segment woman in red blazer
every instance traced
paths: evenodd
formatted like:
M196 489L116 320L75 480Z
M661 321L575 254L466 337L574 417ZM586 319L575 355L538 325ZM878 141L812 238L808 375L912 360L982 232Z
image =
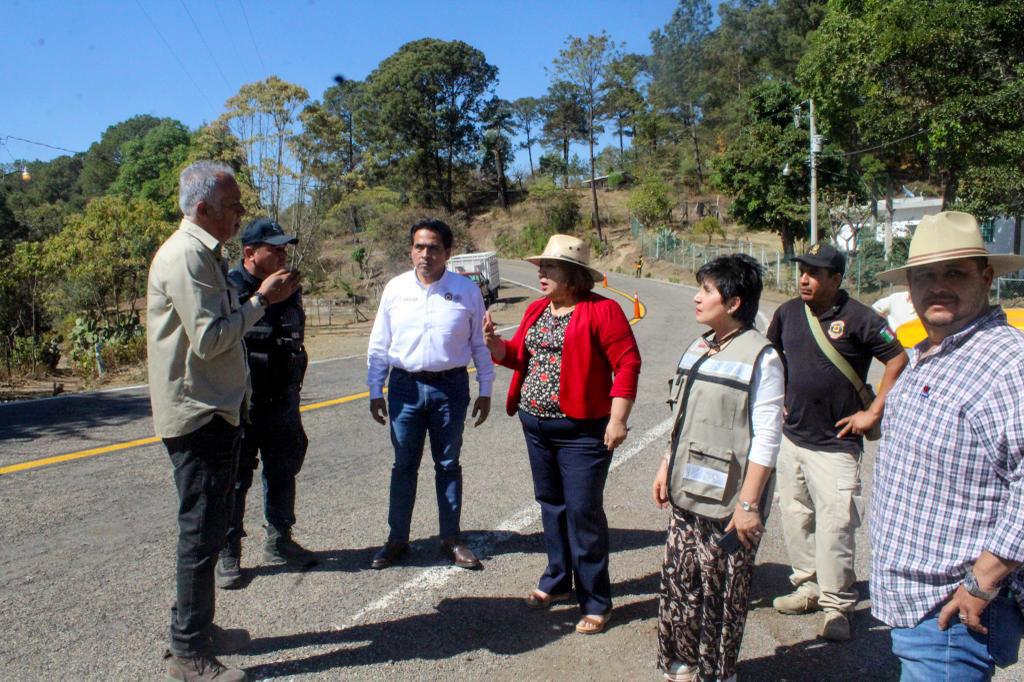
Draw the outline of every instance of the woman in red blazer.
M608 524L603 508L603 491L613 451L626 437L628 417L635 399L641 359L632 330L619 304L591 292L601 273L589 267L589 250L586 242L568 235L553 235L541 256L526 259L538 266L539 287L544 296L530 304L511 342L498 336L488 313L484 321L484 336L495 362L514 370L506 407L509 415L519 414L529 454L536 498L541 507L548 562L537 588L525 598L529 608L543 608L570 599L573 587L583 615L575 629L582 634L595 634L604 630L612 609L608 565Z

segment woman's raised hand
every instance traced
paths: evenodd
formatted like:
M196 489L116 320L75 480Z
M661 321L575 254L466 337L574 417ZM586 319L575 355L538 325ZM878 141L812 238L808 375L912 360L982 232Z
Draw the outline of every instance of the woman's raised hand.
M495 359L500 360L505 356L505 347L504 342L501 336L497 334L493 320L491 316L490 311L486 311L483 319L482 328L484 341L492 355Z

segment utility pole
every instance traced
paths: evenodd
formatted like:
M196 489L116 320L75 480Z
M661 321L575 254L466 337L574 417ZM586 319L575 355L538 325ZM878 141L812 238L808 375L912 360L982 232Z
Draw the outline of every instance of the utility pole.
M810 167L810 241L812 245L818 243L817 204L817 189L816 156L821 150L821 139L816 132L816 119L813 99L809 99Z

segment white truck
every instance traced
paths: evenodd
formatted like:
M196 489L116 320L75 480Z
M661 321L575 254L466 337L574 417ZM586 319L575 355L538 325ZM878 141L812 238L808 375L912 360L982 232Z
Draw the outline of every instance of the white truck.
M446 263L447 270L464 275L477 282L480 287L486 305L488 306L497 301L500 281L498 258L496 252L479 252L452 256Z

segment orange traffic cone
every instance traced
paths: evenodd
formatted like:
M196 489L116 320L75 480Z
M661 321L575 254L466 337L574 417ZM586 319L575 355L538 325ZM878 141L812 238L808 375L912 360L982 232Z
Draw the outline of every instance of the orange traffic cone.
M603 277L603 288L608 288L608 282L606 272Z
M634 306L633 317L637 319L641 318L641 309L637 290L634 293Z

